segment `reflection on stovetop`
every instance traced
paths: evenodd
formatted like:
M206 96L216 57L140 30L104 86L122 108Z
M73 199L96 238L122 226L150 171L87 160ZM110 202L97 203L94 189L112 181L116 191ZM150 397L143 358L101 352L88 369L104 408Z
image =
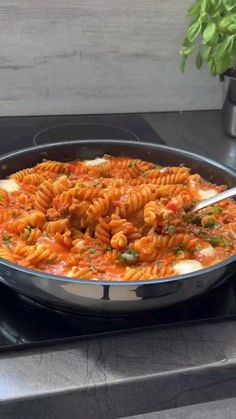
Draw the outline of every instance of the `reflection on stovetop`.
M143 313L137 313L131 316L113 317L94 317L92 316L67 313L50 308L33 301L27 297L22 296L2 285L0 287L0 350L8 349L11 347L15 347L35 346L36 344L51 343L79 338L90 335L98 335L105 332L109 333L117 331L124 331L128 329L134 329L153 326L157 327L183 323L208 319L217 319L229 317L236 315L236 290L233 279L231 279L201 297L190 300L177 305L156 311L151 311Z

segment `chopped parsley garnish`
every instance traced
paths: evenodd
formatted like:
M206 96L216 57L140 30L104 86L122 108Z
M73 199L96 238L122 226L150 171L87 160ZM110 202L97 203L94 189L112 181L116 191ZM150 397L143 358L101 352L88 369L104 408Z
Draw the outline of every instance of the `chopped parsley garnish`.
M183 254L183 251L186 247L186 243L182 242L181 242L176 249L176 254L181 255Z
M209 228L218 228L219 226L219 225L213 217L209 217L204 224L204 227Z
M92 254L96 254L97 253L96 249L90 249L90 253Z
M124 263L131 262L135 262L138 258L138 253L136 251L132 250L129 250L122 253L119 253L119 261Z
M198 243L195 248L195 249L198 253L202 248Z
M176 252L177 255L181 256L182 255L183 257L184 253L183 250L178 249Z
M84 246L83 248L82 246L82 249L79 250L86 252L84 251L90 251L93 249L89 246Z
M133 160L129 163L128 168L136 168L137 167L137 163L136 160Z
M206 210L206 215L212 215L213 214L212 210L208 210L207 212Z
M180 244L179 242L178 249L180 250L184 250L186 247L186 243L182 242Z
M232 247L232 243L231 242L227 242L223 236L215 236L217 237L213 237L209 239L208 238L209 243L214 246L228 247Z
M27 226L24 230L22 234L23 239L27 240L30 236L31 232L31 227L29 226Z
M199 226L201 223L201 217L197 215L193 216L190 220L191 223Z
M171 225L170 225L166 227L165 232L166 234L173 235L176 231L176 230L175 226Z
M2 239L5 244L9 244L11 241L9 236L8 235L4 235L3 234Z
M214 207L214 211L220 214L222 213L223 209L220 207L216 207L218 206Z

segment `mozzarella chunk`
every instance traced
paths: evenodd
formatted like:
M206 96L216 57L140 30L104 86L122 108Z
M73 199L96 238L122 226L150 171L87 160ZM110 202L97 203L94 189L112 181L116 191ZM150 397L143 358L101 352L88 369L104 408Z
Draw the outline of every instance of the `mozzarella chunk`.
M76 248L78 250L82 250L86 248L86 244L84 240L82 238L81 240L77 240L79 241L75 244L74 248Z
M196 182L195 181L191 179L189 182L190 187L195 188L196 186Z
M236 240L236 232L231 231L230 234L233 239Z
M104 164L107 160L103 158L97 158L92 160L86 160L85 163L87 166L94 166Z
M182 260L178 262L174 265L174 269L176 273L176 274L180 275L196 271L202 269L204 269L203 268L202 264L198 261L193 259L185 259L187 260Z
M207 199L214 196L218 193L215 189L211 188L213 189L204 190L200 189L199 192L200 198L203 200Z
M215 252L214 248L210 245L200 250L199 253L200 254L203 256L213 256Z
M0 180L0 188L3 189L9 193L17 191L20 189L20 186L15 180L11 179L3 179L5 180Z

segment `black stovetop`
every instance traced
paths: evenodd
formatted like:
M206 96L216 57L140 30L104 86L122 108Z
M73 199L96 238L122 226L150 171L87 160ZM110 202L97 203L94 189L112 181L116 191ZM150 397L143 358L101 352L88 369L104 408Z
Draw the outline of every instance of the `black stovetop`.
M138 141L146 141L164 144L163 140L155 133L151 127L141 116L133 114L122 115L80 116L47 116L25 117L12 117L0 118L0 155L22 148L37 145L41 145L51 142L93 139L118 139Z
M150 312L137 314L132 316L108 318L83 316L56 311L32 301L28 298L17 294L4 285L0 284L0 350L8 350L12 348L22 348L32 346L40 346L44 344L69 341L103 333L114 333L133 328L162 327L171 324L179 325L181 323L229 318L236 316L236 288L232 279L201 297L182 303L177 306ZM29 146L61 141L85 139L122 139L140 141L146 141L164 144L163 140L158 136L140 115L128 115L86 116L60 116L0 118L0 154Z
M164 327L202 321L214 321L229 318L229 319L236 318L236 287L233 279L229 279L223 284L201 296L174 306L147 312L142 312L127 316L113 317L98 317L76 314L62 312L40 304L31 300L27 297L18 294L8 288L4 285L0 285L0 351L16 348L32 347L55 343L73 341L84 337L115 333L130 329L157 327Z

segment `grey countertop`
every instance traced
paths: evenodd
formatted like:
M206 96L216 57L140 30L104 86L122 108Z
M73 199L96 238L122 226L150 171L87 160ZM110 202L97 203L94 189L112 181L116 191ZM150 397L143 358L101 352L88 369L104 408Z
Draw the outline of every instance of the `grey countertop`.
M126 419L210 419L214 417L214 419L236 419L236 398L232 398L218 401L199 404L191 405L193 406L187 406L175 409L165 410L161 412L154 412L146 414L123 418Z
M223 133L222 112L220 111L194 111L192 112L181 112L146 114L143 115L146 120L152 127L163 139L167 145L198 153L219 161L232 167L236 168L236 140L227 136Z
M173 328L169 327L157 330L151 330L83 340L76 343L0 355L0 418L33 419L62 418L79 419L94 418L105 419L120 418L140 414L150 413L150 418L179 418L186 417L193 418L218 417L215 410L205 405L206 416L203 415L204 403L198 408L196 404L236 397L236 323L232 321L225 322L197 324ZM236 167L236 141L223 136L221 125L221 113L217 111L204 112L158 114L146 114L145 118L162 137L168 145L176 146L201 153ZM236 417L236 399L231 399L227 418ZM181 408L187 409L186 405L195 405L192 409L193 414L181 415Z

